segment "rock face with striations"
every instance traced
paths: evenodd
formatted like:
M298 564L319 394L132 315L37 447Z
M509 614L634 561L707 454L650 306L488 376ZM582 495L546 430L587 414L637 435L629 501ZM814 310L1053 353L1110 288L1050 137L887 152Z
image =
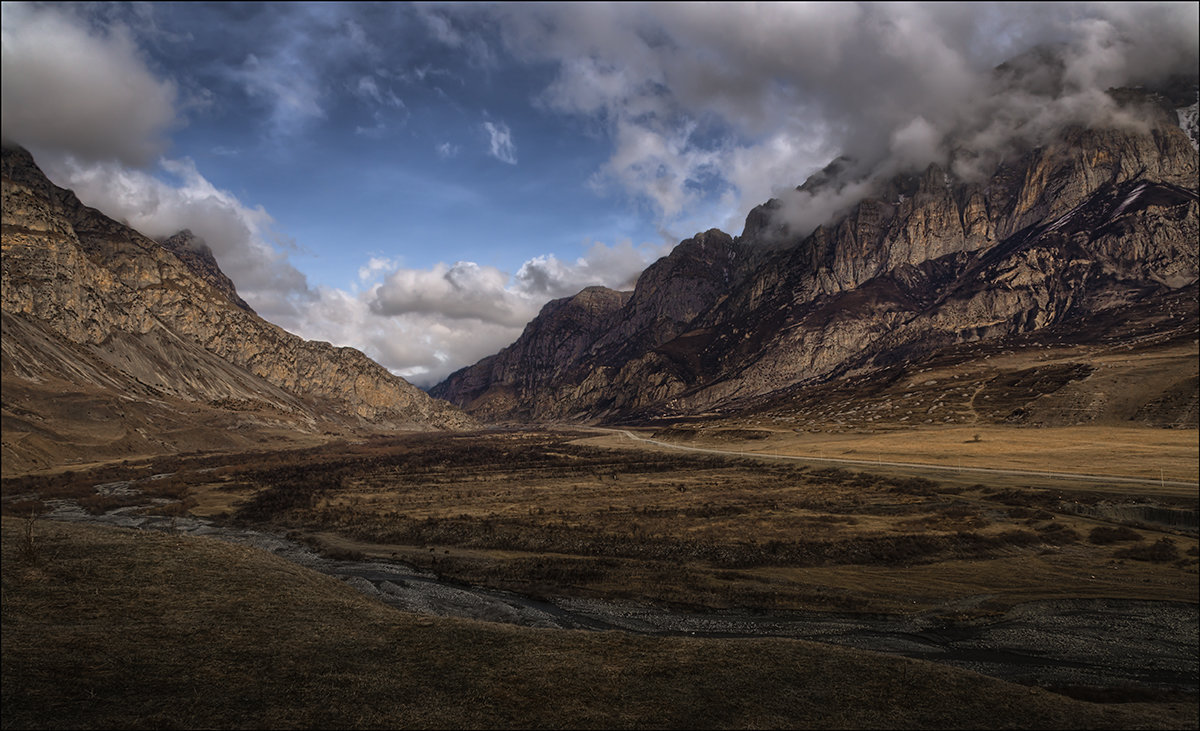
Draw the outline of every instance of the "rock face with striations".
M678 339L699 314L709 309L729 286L734 260L734 242L728 235L714 229L681 243L672 254L651 265L640 277L633 293L621 293L595 286L573 296L548 303L513 345L467 369L460 370L430 391L433 395L465 405L480 417L498 419L528 419L563 418L592 408L621 409L648 404L663 393L663 381L652 367L643 371L647 377L636 392L605 394L606 385L615 377L635 378L629 366L653 355L660 346Z
M191 272L224 294L229 301L251 314L255 314L253 309L237 294L235 286L220 268L211 250L203 240L196 236L187 228L159 241L163 247L178 257L180 261L186 265Z
M790 231L776 199L753 210L736 240L714 230L685 242L643 274L626 303L586 326L590 346L563 354L541 350L527 336L553 343L553 322L535 320L507 353L506 369L486 370L491 359L453 374L433 392L472 411L494 391L504 390L504 407L479 411L488 417L612 421L695 414L730 408L801 386L917 361L946 348L1048 332L1084 332L1090 322L1109 321L1125 308L1162 297L1177 303L1195 300L1198 260L1197 150L1171 110L1138 91L1113 92L1142 115L1142 123L1121 128L1067 128L1049 143L1003 160L985 180L964 180L940 165L875 182L859 202L802 237ZM841 159L799 188L800 193L838 184L849 166ZM1178 314L1172 328L1195 335L1195 306Z
M54 462L48 442L71 442L72 415L109 413L107 420L97 417L88 439L97 456L124 439L117 452L162 452L189 448L187 433L210 423L209 431L298 431L318 434L349 429L450 429L471 425L474 420L447 403L433 399L353 349L303 340L259 318L236 292L207 249L186 231L158 243L80 203L74 194L49 182L22 148L3 149L3 346L5 459L35 467ZM77 398L104 407L60 409L50 416L38 385L53 382L57 400ZM112 417L136 401L139 408L170 404L138 420Z

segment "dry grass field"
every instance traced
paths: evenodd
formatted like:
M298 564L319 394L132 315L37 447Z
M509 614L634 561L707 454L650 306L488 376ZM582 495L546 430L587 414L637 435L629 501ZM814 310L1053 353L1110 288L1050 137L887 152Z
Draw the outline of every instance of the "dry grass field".
M1185 481L1196 483L1200 478L1200 450L1197 446L1198 432L1193 429L1166 429L1132 426L1084 426L1027 428L999 425L940 426L917 429L888 427L831 432L811 432L777 428L752 422L707 427L684 427L643 432L669 442L728 450L877 462L906 462L953 468L964 467L1078 473L1102 476L1143 478L1152 481ZM939 472L939 479L954 479L953 472ZM1178 494L1189 495L1188 489L1180 488ZM1124 485L1118 489L1134 489Z
M37 521L29 542L22 520L3 518L2 728L1115 728L1195 728L1198 712L1194 702L1095 704L934 664L792 640L735 640L637 637L619 633L534 630L398 613L341 583L260 551L198 537Z
M140 465L4 481L5 512L19 516L57 497L72 497L97 512L158 498L151 509L273 527L339 555L395 558L447 578L544 597L569 596L660 602L678 607L832 610L862 612L959 612L963 601L986 595L971 611L986 614L1039 598L1103 597L1197 602L1196 496L1144 485L1119 487L1057 481L1054 488L1030 488L1016 478L930 479L888 471L680 452L577 431L495 431L464 435L415 435L291 451L157 460ZM94 488L96 484L156 474L170 476L140 482L135 495ZM772 438L743 442L760 451ZM947 445L956 438L939 432Z
M1095 598L1195 603L1200 592L1195 491L1131 485L932 472L812 463L681 451L590 430L547 429L456 434L413 434L281 451L180 455L4 479L4 728L213 726L470 727L1195 727L1196 704L1173 695L1131 696L1151 702L1093 705L939 666L784 640L688 640L509 628L398 613L310 571L250 550L178 536L88 528L26 518L71 500L96 515L120 508L279 531L340 558L393 558L447 579L542 597L630 601L686 610L804 610L934 617L948 623L989 620L1025 601ZM809 436L739 427L706 434L673 428L658 436L736 450L811 449ZM879 449L893 437L885 433L826 436L829 454L859 438ZM917 443L952 448L964 434L941 428ZM1186 452L1173 433L1149 432L1182 455ZM23 541L26 526L36 526L34 542Z

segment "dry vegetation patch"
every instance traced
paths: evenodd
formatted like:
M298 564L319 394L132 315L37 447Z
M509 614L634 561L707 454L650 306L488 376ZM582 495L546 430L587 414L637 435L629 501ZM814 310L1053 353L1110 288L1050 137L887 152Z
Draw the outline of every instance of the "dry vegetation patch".
M340 556L396 558L448 578L545 597L570 596L656 601L697 608L828 609L859 611L922 611L985 593L994 609L1043 596L1150 598L1194 602L1198 590L1195 534L1146 523L1134 529L1115 521L1148 513L1115 503L1112 494L942 482L919 477L654 449L615 449L590 445L583 432L543 430L443 435L414 434L306 449L227 455L182 455L82 472L4 480L5 514L23 516L69 498L95 511L133 505L161 515L196 515L286 531ZM1197 500L1171 496L1157 512L1194 516ZM953 572L954 582L937 579L939 566L971 564L973 572ZM1132 536L1145 539L1145 546L1116 545ZM1154 542L1169 535L1172 550Z
M211 502L220 496L235 521L292 531L344 556L369 555L398 558L447 577L543 596L572 595L658 601L697 607L814 608L867 611L926 608L976 592L996 594L995 604L1004 605L1006 581L989 567L1074 547L1071 563L1084 574L1066 583L1066 591L1136 598L1148 596L1194 602L1198 562L1184 555L1161 564L1162 580L1131 579L1123 566L1139 557L1120 557L1090 538L1094 529L1118 530L1092 515L1110 498L1096 494L946 484L924 478L659 450L620 451L580 444L577 432L528 431L451 435L415 435L312 450L257 455L249 462L204 468L200 476L180 464L173 480L188 484L195 511L212 513ZM778 581L779 573L833 567L851 577L871 567L882 567L900 577L953 561L975 561L979 580L963 582L940 598L896 580L834 590L815 592L811 581ZM1043 576L1046 595L1063 596L1063 575L1048 570ZM1193 536L1176 536L1183 551L1196 544Z
M376 603L338 582L257 550L200 538L40 521L38 558L22 555L20 521L3 518L3 728L315 727L324 728L593 728L866 727L965 728L1189 728L1198 722L1195 703L1139 703L1101 706L932 664L789 640L729 640L635 637L622 634L531 630L403 614Z
M992 610L1044 595L1195 601L1198 585L1195 535L1141 522L1136 530L1105 516L1143 516L1148 509L1122 507L1110 493L1029 489L1025 487L953 484L917 477L665 450L600 448L579 439L587 433L549 430L401 436L308 449L228 455L184 455L81 472L4 480L5 514L23 516L68 498L96 511L138 505L159 515L198 515L287 531L341 557L392 557L452 579L546 597L585 597L652 601L708 609L803 609L865 611L923 611L979 594L989 594ZM969 562L974 570L930 593L921 586L945 564ZM1195 515L1194 498L1171 497L1159 513ZM1176 552L1153 543L1168 534ZM1146 545L1115 545L1133 535ZM1017 564L1021 582L1008 579Z

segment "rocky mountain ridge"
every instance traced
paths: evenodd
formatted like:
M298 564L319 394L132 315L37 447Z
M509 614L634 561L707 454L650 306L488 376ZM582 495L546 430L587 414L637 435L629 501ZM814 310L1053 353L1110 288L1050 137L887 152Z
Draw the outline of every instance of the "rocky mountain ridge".
M777 199L751 211L741 237L711 231L686 241L645 272L623 306L588 326L590 345L568 358L549 357L550 367L530 365L547 356L525 337L484 363L455 373L431 392L491 419L623 421L730 411L750 403L766 403L797 388L913 363L965 344L998 343L1039 333L1090 332L1089 321L1110 321L1128 305L1166 297L1177 304L1189 299L1168 296L1197 290L1197 150L1174 114L1144 94L1134 96L1145 111L1142 125L1098 128L1068 127L1054 141L1003 160L986 180L964 180L940 165L878 181L854 206L806 235L791 231ZM1157 332L1164 338L1194 339L1197 314L1185 308L1168 316ZM834 164L808 181L799 192L846 184L843 172L853 165ZM535 321L527 329L549 342L550 323ZM506 408L479 408L503 390Z
M71 193L50 183L23 148L3 149L3 289L4 463L29 467L55 463L54 453L68 444L91 454L153 453L198 447L195 431L206 431L205 440L217 444L238 440L237 434L280 431L319 435L366 429L454 429L474 424L473 419L398 378L356 350L303 340L259 318L243 300L207 250L185 232L158 243L86 206Z
M235 285L220 268L211 250L203 240L196 236L188 229L184 229L169 237L159 240L160 245L175 255L193 273L221 292L235 305L252 314L256 314L252 308L238 295Z

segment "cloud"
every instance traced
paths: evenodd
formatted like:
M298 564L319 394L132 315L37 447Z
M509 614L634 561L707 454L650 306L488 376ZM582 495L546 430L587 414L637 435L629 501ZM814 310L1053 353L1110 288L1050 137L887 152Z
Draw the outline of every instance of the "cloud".
M363 351L371 358L418 386L432 386L456 370L498 351L516 339L522 331L522 325L502 326L473 319L448 319L436 313L413 312L398 316L380 316L370 308L367 298L340 290L321 287L308 310L306 319L293 331L306 338L327 341L337 345L351 345Z
M496 123L485 121L482 126L489 136L489 154L499 160L513 166L517 163L516 150L509 127L502 122Z
M83 21L61 8L4 3L2 7L2 83L0 87L0 115L3 137L28 147L61 149L86 160L117 160L136 167L151 163L166 147L166 134L177 122L175 107L177 92L173 82L157 78L142 61L128 31L121 25L112 26L105 32L91 32Z
M461 151L461 147L448 142L442 142L437 145L435 149L439 157L446 159L456 157Z
M359 280L362 282L368 282L374 280L380 273L395 270L398 266L398 262L392 258L384 257L371 257L365 265L359 268L358 273Z
M995 163L995 155L1044 138L1072 122L1127 123L1103 93L1107 87L1148 82L1174 72L1194 72L1197 65L1197 4L957 4L843 3L826 4L673 3L501 6L492 8L510 53L531 63L551 63L557 74L538 99L547 109L601 123L614 147L598 176L651 204L662 224L683 237L721 215L720 223L737 231L750 207L794 187L840 153L855 159L859 176L881 176L938 162L949 163L956 147L962 175ZM1039 45L1062 50L1062 73L1054 90L998 85L993 68ZM805 217L818 218L835 212L825 208Z
M540 301L574 295L586 287L598 284L619 290L632 289L640 273L656 259L669 253L670 245L636 247L628 240L612 246L598 242L593 243L585 255L568 264L551 254L534 257L524 263L513 278L520 291Z
M440 12L437 8L418 4L415 8L419 18L434 39L446 46L457 51L465 53L466 59L470 66L486 71L496 67L498 63L497 55L484 37L485 29L479 26L479 10L465 6Z
M321 100L322 94L318 81L309 71L301 58L288 53L282 53L272 57L263 58L251 53L239 67L230 71L230 76L241 83L250 96L264 101L270 107L270 117L273 129L277 133L288 135L295 133L310 121L325 117L325 110Z
M522 324L532 316L526 299L520 293L506 289L508 275L493 267L481 266L473 262L460 261L451 266L439 264L430 270L399 270L390 274L376 292L370 303L373 312L382 315L400 315L412 313L438 314L449 319L470 319L510 326Z
M216 72L226 83L231 82L254 102L253 109L266 114L266 135L276 141L289 141L337 115L342 93L379 108L373 111L373 126L358 126L354 132L378 138L387 128L379 109L403 109L403 101L381 80L391 75L385 66L386 51L372 39L381 33L377 30L369 32L361 25L377 11L373 9L346 7L333 3L298 3L263 6L231 6L229 13L248 12L256 35L230 44L229 54L244 48L255 49L233 63L219 59L214 65Z
M360 77L355 87L356 94L361 98L371 101L380 106L395 108L403 108L404 104L391 89L381 90L374 77L369 75Z
M650 262L667 252L668 246L636 245L626 241L611 246L594 241L583 255L568 263L549 253L526 260L514 276L473 262L441 263L427 269L402 269L392 260L373 258L360 271L360 279L365 282L384 274L383 281L357 294L321 287L301 317L288 328L303 336L361 348L372 358L418 385L431 386L459 368L470 365L510 344L520 335L525 324L551 299L573 295L587 286L598 285L627 290Z
M145 171L130 169L116 163L85 163L69 156L41 155L37 162L55 184L74 190L83 202L153 238L163 238L187 227L209 245L223 271L234 281L240 295L262 316L278 324L297 318L313 297L304 275L289 262L285 250L288 243L274 231L272 217L261 207L247 207L229 192L217 188L199 173L191 159L161 160L158 172L166 181Z

